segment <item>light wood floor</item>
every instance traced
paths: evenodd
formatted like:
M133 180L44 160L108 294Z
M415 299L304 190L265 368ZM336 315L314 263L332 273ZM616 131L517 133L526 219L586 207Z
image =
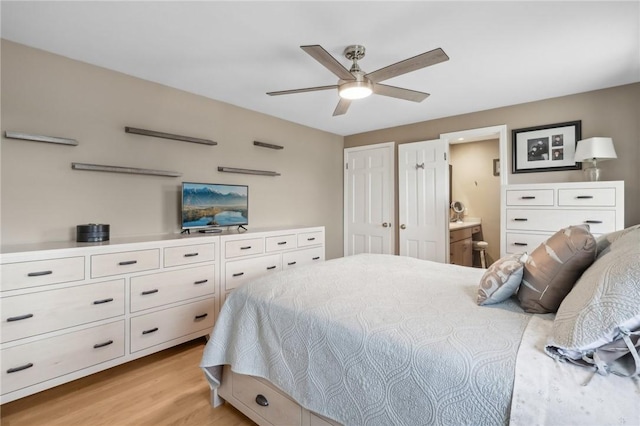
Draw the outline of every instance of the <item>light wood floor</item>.
M1 406L1 422L2 426L39 425L90 426L99 425L183 425L248 426L256 424L227 404L214 409L209 404L209 387L198 364L206 341L202 338L66 384Z

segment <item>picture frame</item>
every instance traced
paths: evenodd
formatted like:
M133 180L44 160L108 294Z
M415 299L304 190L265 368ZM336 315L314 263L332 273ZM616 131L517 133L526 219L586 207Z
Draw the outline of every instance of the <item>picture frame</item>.
M512 168L513 173L525 173L570 170L578 170L582 169L582 164L574 160L577 141L581 139L581 120L565 122L512 130L512 151L513 155Z

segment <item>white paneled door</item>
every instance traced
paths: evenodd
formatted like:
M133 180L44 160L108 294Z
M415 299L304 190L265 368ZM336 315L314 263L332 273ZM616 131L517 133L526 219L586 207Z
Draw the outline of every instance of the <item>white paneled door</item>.
M398 145L399 203L399 247L400 255L446 263L448 254L449 241L448 218L449 190L448 159L448 144L443 140L433 140Z
M345 149L344 202L345 206L344 229L345 234L344 249L345 256L363 253L394 254L395 250L394 229L395 224L394 199L394 177L395 167L394 142Z

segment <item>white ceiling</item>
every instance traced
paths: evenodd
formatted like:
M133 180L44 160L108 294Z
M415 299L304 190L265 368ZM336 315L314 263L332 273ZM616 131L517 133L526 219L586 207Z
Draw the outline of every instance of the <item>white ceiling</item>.
M1 1L1 33L4 38L86 62L333 133L345 135L636 82L640 81L640 1L498 2L363 1L347 2L331 1L243 2L220 1L66 2ZM420 104L376 95L354 102L345 116L331 117L338 100L337 91L312 92L274 97L267 96L265 92L335 84L338 78L300 49L299 45L320 44L348 68L350 64L341 54L347 45L362 44L368 50L360 65L366 73L441 46L451 60L385 81L390 84L432 94Z

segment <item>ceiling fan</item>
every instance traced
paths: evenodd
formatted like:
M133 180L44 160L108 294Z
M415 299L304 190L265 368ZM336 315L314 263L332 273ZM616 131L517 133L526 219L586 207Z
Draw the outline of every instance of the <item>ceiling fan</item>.
M311 87L307 88L270 92L266 94L272 96L334 89L338 89L340 99L334 111L333 116L343 115L347 112L352 100L364 98L372 94L372 93L416 102L421 102L430 95L426 93L382 84L380 82L394 77L449 60L445 52L440 48L435 49L385 67L370 73L363 72L357 62L365 56L365 47L360 45L350 45L344 51L344 56L353 62L349 71L320 45L301 46L301 48L339 78L338 83L334 85Z

